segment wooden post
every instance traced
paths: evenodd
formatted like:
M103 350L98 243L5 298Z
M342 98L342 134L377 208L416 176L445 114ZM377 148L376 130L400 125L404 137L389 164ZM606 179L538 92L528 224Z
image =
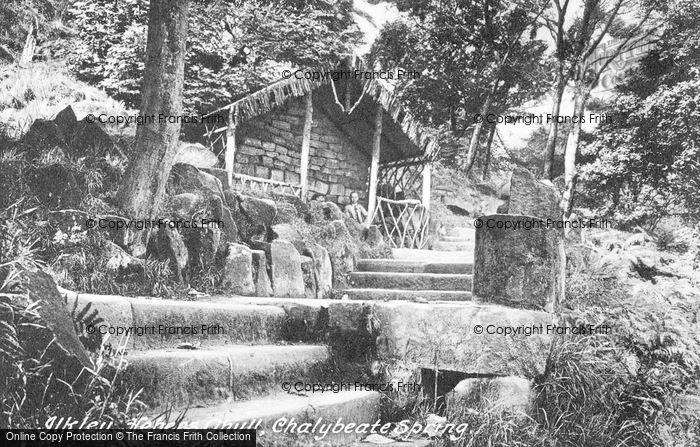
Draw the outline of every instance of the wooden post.
M233 186L233 174L235 157L236 143L235 139L236 125L235 115L232 108L229 110L228 125L226 132L225 168L227 172L228 187Z
M426 210L426 211L430 209L431 189L431 165L432 164L428 163L424 165L422 176L422 203Z
M372 141L372 155L370 168L369 191L367 224L371 224L371 223L376 206L377 183L381 146L382 120L383 110L382 105L378 103L375 116L375 120Z
M309 163L310 145L311 131L313 119L313 109L312 92L309 92L305 97L305 116L303 129L301 153L300 178L301 186L301 197L303 201L307 201L308 191L308 171Z

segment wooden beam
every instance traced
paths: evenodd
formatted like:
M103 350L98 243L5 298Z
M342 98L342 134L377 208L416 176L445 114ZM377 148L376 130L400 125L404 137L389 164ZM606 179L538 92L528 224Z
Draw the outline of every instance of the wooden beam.
M372 150L370 170L369 192L367 224L371 224L375 209L377 200L376 196L377 192L377 184L379 165L381 146L382 123L383 109L381 104L377 103L376 108L373 133L372 138Z
M431 192L431 164L427 162L424 166L422 174L422 203L426 210L429 210L430 206Z
M235 156L236 146L236 123L235 116L233 109L229 109L228 124L226 131L226 139L225 162L225 168L227 172L228 187L233 186L233 176Z
M313 119L313 107L312 92L309 92L305 97L305 115L303 128L301 154L300 176L301 190L301 199L306 203L308 196L308 179L309 161L310 147L311 131Z

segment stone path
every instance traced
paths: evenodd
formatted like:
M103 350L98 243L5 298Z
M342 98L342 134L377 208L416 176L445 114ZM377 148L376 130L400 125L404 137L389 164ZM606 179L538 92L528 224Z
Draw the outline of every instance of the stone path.
M335 300L226 296L190 301L114 297L82 294L69 296L69 307L77 299L80 308L90 302L109 327L197 328L198 334L149 333L130 337L127 343L129 364L119 386L143 390L141 399L151 407L149 414L153 421L166 421L162 411L170 409L169 422L173 422L181 410L188 409L183 421L187 427L207 427L222 428L252 424L269 437L275 422L284 418L307 422L334 422L341 418L345 422L374 424L380 417L380 392L350 389L320 393L295 388L300 384L353 383L360 377L356 371L337 371L337 355L348 357L342 350L356 347L355 357L343 361L344 368L362 364L366 371L367 346L376 345L378 359L387 362L406 362L418 368L447 370L487 376L531 377L544 369L549 341L537 336L514 339L482 336L472 330L475 324L516 325L539 324L550 319L547 313L471 302L472 249L467 250L395 250L393 259L360 260L351 276L353 288L343 291L352 299ZM461 248L473 246L473 233L451 235L440 241ZM325 439L333 445L356 445L363 437L356 434L338 434ZM369 312L381 328L363 348ZM339 339L345 344L330 348ZM429 445L422 440L413 445Z
M433 243L433 250L402 249L393 249L393 259L361 259L356 266L357 270L350 275L349 282L352 287L343 291L350 299L387 301L392 300L427 301L465 301L471 299L474 237L474 231L466 228L456 229L450 234Z
M340 417L347 421L374 423L379 419L380 393L371 391L348 391L317 393L293 390L296 383L327 383L335 377L325 373L333 367L329 347L314 342L316 335L304 330L318 320L326 300L227 297L211 298L204 301L185 301L130 298L83 294L68 296L69 307L77 300L80 308L90 302L109 327L197 328L198 335L174 334L149 334L128 337L126 358L129 363L119 386L130 389L143 389L140 399L151 407L147 416L151 422L163 423L175 421L181 411L187 409L183 422L188 427L225 428L251 424L269 432L274 422L284 418L307 422L335 421ZM358 437L340 434L331 438L339 445L358 441ZM118 343L118 337L112 337L113 346ZM285 383L289 383L292 388L288 393ZM169 418L162 413L169 409Z

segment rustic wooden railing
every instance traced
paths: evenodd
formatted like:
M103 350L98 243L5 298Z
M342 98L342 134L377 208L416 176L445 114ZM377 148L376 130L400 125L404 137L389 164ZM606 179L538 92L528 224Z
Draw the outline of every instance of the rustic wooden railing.
M242 174L233 173L233 179L234 183L250 189L270 193L276 193L293 195L297 197L301 197L301 186L279 181L250 176Z
M377 206L373 215L371 222L379 226L381 230L391 241L394 248L423 248L426 242L426 237L428 230L429 213L425 206L418 200L395 200L382 197L377 197Z

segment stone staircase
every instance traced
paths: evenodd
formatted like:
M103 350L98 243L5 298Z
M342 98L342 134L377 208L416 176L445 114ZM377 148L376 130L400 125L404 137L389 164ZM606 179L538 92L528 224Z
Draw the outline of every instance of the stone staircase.
M475 380L491 384L515 380L522 389L516 394L504 388L486 400L526 411L530 378L543 373L550 341L544 336L515 337L485 336L474 327L542 325L552 321L549 313L472 301L473 249L455 250L473 245L473 231L458 231L433 244L441 250L394 250L392 259L361 259L350 277L352 288L343 290L346 300L231 296L209 297L193 301L119 297L68 293L68 307L81 309L90 304L109 328L155 328L126 341L128 366L118 387L143 391L139 398L150 407L143 424L173 424L183 411L180 428L255 428L263 444L284 445L291 439L297 445L318 444L306 435L280 434L280 421L333 424L340 419L357 425L393 422L382 417L383 394L354 387L321 393L297 388L297 384L416 381L418 376L439 370L458 375L463 388ZM342 432L325 437L322 445L365 445L362 434ZM393 371L409 371L411 375L372 376L368 362L370 353ZM162 332L160 328L197 328L197 334ZM401 444L407 446L431 445L426 439ZM520 407L514 405L512 395L524 396ZM433 389L429 384L424 390L429 396ZM375 329L368 329L371 320Z
M474 237L474 229L458 228L433 243L432 250L404 249L393 249L393 259L361 259L356 266L356 270L350 274L349 281L351 287L342 291L349 299L386 301L393 300L426 301L463 301L471 299Z
M313 323L318 322L326 300L220 297L197 301L133 298L68 293L68 306L80 309L89 304L109 327L156 328L141 335L120 339L126 346L127 367L118 386L126 390L143 390L139 398L150 407L141 424L171 424L184 412L180 428L257 428L259 434L283 418L306 422L347 420L373 424L380 418L380 393L373 391L342 390L338 392L313 393L303 390L295 391L295 383L331 383L335 381L355 382L356 377L345 377L335 367L328 345L316 343ZM357 441L357 436L340 434L329 436L335 444L341 445ZM197 334L159 332L160 327L197 329ZM120 342L119 337L109 336L114 349Z

